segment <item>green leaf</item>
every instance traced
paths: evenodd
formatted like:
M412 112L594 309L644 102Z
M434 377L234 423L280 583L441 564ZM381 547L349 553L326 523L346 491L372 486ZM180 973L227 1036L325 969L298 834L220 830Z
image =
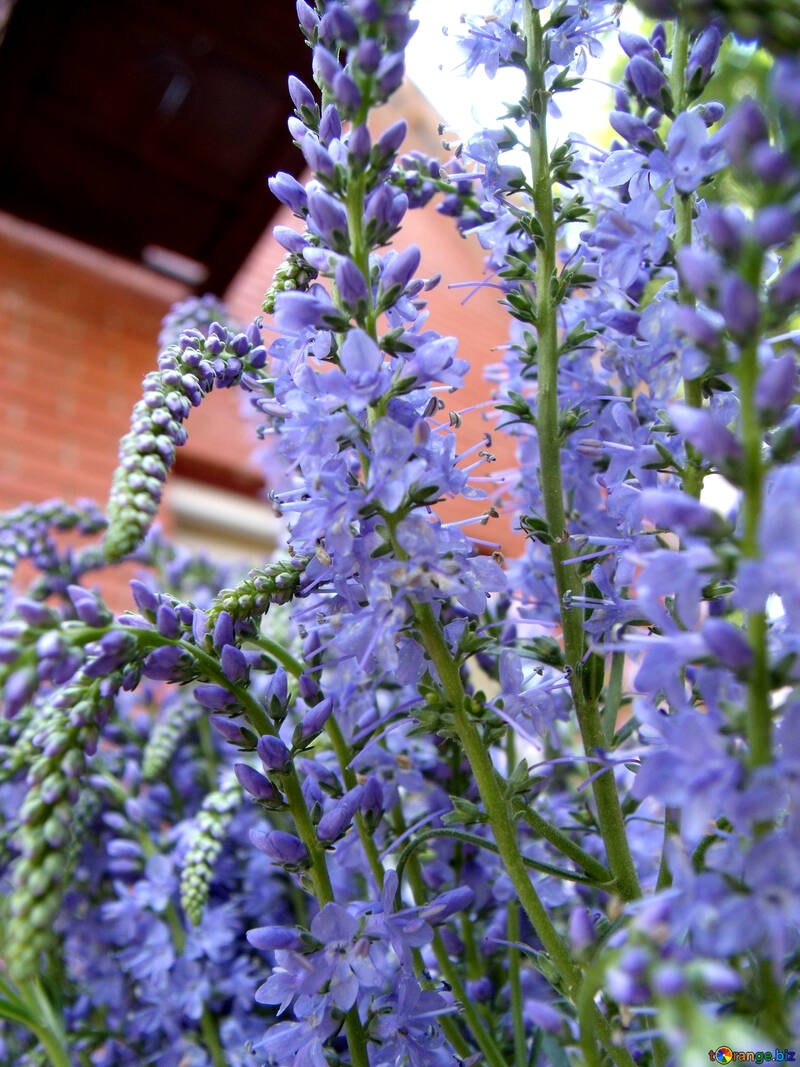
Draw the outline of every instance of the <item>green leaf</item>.
M33 1031L39 1025L39 1021L34 1017L23 1003L19 999L15 998L13 1000L6 997L0 997L0 1017L4 1018L11 1022L19 1024Z

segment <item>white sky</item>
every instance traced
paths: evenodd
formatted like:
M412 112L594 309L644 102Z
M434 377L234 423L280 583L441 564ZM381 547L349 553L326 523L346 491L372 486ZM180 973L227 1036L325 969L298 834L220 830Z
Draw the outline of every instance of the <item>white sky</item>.
M490 0L416 0L413 14L420 24L405 53L408 74L459 136L464 137L479 127L496 127L505 102L517 102L523 87L521 71L501 69L493 80L478 72L468 79L463 76L463 54L457 39L463 32L459 16L489 13L493 6ZM562 140L569 132L580 132L592 140L599 131L607 141L608 128L605 116L609 109L610 89L588 79L583 86L574 92L561 94L557 100L564 117L549 123L553 140ZM608 79L607 60L602 57L591 62L585 78ZM638 28L639 14L626 8L623 12L623 24L629 29ZM614 46L612 54L618 55L618 46Z

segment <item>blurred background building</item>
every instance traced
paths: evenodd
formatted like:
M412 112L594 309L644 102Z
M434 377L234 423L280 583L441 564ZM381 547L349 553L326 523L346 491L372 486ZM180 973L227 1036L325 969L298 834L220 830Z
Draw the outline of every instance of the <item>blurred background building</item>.
M271 236L272 223L296 224L267 191L266 178L280 168L299 175L303 161L286 131L288 73L309 79L310 54L294 22L293 3L196 0L78 0L70 4L39 0L0 4L0 143L5 146L0 182L0 509L47 499L88 497L103 505L143 375L155 365L160 321L171 304L195 292L220 294L234 319L245 323L260 313L263 295L283 254ZM158 520L183 543L224 556L262 557L279 535L279 526L264 498L266 465L256 459L255 424L243 416L241 393L220 391L194 412ZM463 408L487 398L481 368L498 359L508 325L493 289L449 289L443 284L430 294L431 321L439 331L461 337L460 354L474 363L466 391L453 400ZM431 207L409 214L398 244L419 243L423 252L421 275L443 272L446 281L467 282L482 277L481 250ZM378 115L378 130L402 115L409 123L408 147L440 155L439 118L422 94L410 82ZM460 438L470 445L488 428L479 411L465 417ZM510 525L494 521L475 535L511 545ZM495 444L499 467L511 463L510 451ZM457 505L443 506L445 517L465 517Z

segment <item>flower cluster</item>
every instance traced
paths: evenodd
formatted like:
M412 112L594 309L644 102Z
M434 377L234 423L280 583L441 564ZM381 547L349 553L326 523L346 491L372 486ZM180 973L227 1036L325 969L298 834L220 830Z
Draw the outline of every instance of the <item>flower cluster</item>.
M305 183L279 172L269 186L297 221L275 232L287 254L264 299L278 335L267 348L256 323L240 333L213 322L207 297L170 315L165 346L123 441L103 546L65 556L50 527L99 532L105 523L91 508L21 508L1 526L3 580L28 556L43 574L28 594L12 598L0 627L0 681L4 702L0 799L11 825L0 839L0 871L8 885L0 1004L2 1052L13 1062L197 1065L404 1067L681 1064L735 1039L741 1047L787 1046L798 1027L798 730L800 417L795 320L800 299L800 65L787 56L772 65L769 106L745 99L729 115L714 97L716 68L736 45L722 20L685 17L665 1L648 36L617 28L620 5L606 0L501 0L463 24L466 71L520 68L526 88L501 129L480 131L444 163L403 149L403 121L373 136L370 115L399 86L413 25L410 0L297 0L317 89L291 77L291 133L310 170ZM243 385L284 471L270 498L287 520L287 554L238 577L174 550L148 531L189 412L215 386ZM430 323L424 295L441 279L419 276L421 251L401 242L405 212L432 204L479 244L511 325L503 361L489 369L495 403L493 434L465 444L446 399L461 387L468 362ZM577 89L590 57L616 38L622 58L605 150L576 138L553 145L547 126L562 94ZM131 583L136 609L116 618L81 580L90 566L132 557L154 570ZM513 510L525 548L510 562L461 529L498 515ZM501 483L486 472L494 433L515 437L519 472ZM459 497L466 520L443 523L438 502ZM735 503L723 512L712 491L722 483ZM755 32L776 26L770 5Z

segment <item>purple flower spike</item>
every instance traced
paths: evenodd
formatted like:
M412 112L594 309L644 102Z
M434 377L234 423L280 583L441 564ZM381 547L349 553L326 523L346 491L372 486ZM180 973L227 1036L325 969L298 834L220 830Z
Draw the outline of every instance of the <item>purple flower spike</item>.
M667 154L675 185L678 192L686 194L695 190L705 178L713 174L724 164L725 160L722 144L717 135L709 138L707 127L701 116L695 112L681 112L673 123L667 136Z
M364 72L373 73L377 68L380 62L381 56L381 49L379 44L375 39L367 38L360 42L356 50L356 62Z
M686 974L677 964L668 963L658 967L652 978L652 985L655 992L664 997L676 996L685 990L688 984Z
M307 859L307 851L301 840L294 835L281 831L274 830L269 832L251 829L249 835L251 843L260 851L279 864L295 867L304 864Z
M718 286L722 271L720 260L716 255L705 250L687 246L680 249L677 256L679 271L682 279L689 289L699 295L706 295L713 288Z
M738 627L722 618L710 617L702 626L702 635L711 653L725 666L734 671L747 671L752 665L754 656L752 650L745 637Z
M315 79L324 82L328 87L332 87L337 74L341 73L341 68L335 56L329 51L321 45L317 45L313 51L312 67Z
M379 823L384 810L383 790L379 780L372 774L365 784L361 799L361 810L369 828L374 829Z
M372 144L370 134L368 128L364 125L359 125L351 132L347 141L348 150L353 160L358 163L363 164L369 155Z
M707 410L679 405L669 405L667 410L671 420L680 433L708 460L719 467L724 467L743 458L741 446L732 433L725 427Z
M701 347L712 351L720 344L720 328L723 322L718 315L719 325L712 321L709 316L685 304L680 304L677 309L675 322L679 330Z
M17 597L13 604L13 610L18 615L31 627L42 627L52 625L57 621L57 617L52 610L46 605L27 597Z
M347 830L360 806L363 797L364 787L359 785L347 792L335 806L321 818L317 828L317 832L320 842L330 842L336 840Z
M769 421L775 421L793 401L797 390L797 368L795 356L790 353L771 360L761 370L754 389L754 402L762 417Z
M738 991L742 986L742 979L732 968L721 962L713 960L703 960L696 964L697 974L708 992L718 995L728 995Z

